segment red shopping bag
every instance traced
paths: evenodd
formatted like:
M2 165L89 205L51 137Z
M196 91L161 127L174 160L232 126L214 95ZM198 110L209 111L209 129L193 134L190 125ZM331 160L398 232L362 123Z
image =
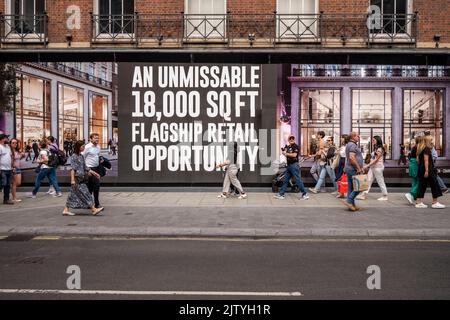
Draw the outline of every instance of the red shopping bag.
M348 179L346 174L345 171L337 182L338 184L338 192L341 193L347 193L348 189Z

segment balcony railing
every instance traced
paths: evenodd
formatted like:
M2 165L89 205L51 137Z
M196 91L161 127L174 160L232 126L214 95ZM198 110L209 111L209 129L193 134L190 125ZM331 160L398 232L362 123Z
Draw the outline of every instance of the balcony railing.
M82 80L89 81L104 87L111 89L112 87L112 82L106 80L102 78L96 77L88 73L83 72L76 68L70 67L63 63L51 62L42 62L38 64L43 67L51 69L56 70L67 75L72 76L78 78Z
M0 18L1 24L1 30L0 39L2 43L37 43L47 45L48 29L48 18L47 14L25 15L7 15L1 14Z
M113 42L130 42L137 46L146 45L169 45L182 46L188 44L194 44L215 43L233 47L248 46L271 47L288 44L344 45L369 46L376 43L403 44L415 45L417 34L417 14L389 15L381 15L378 19L379 23L372 24L374 17L368 14L329 14L321 12L320 14L237 14L233 13L221 14L144 14L136 13L128 15L92 15L93 30L92 43Z

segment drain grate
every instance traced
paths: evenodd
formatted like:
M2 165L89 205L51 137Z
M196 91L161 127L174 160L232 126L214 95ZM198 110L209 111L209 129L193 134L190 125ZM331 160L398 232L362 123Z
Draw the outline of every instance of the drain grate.
M35 235L25 234L13 234L8 236L5 238L1 240L3 241L29 241L35 237Z

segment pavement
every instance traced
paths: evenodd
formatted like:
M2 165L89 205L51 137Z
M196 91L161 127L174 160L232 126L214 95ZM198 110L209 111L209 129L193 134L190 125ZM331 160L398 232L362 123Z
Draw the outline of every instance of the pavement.
M207 238L214 237L263 239L268 238L316 238L320 237L343 238L405 238L422 239L437 238L450 239L450 196L446 195L439 200L446 205L447 209L417 209L407 203L403 190L390 189L389 201L377 201L380 195L375 188L365 201L357 201L363 210L357 213L349 212L338 199L328 193L321 193L311 196L310 200L299 200L299 194L289 193L284 201L272 198L274 194L266 191L248 189L248 199L240 200L236 198L218 199L218 190L214 189L192 190L184 187L173 193L162 189L147 189L105 188L101 193L100 200L105 209L100 216L91 216L88 210L74 210L76 216L61 216L68 190L63 188L63 197L55 198L45 194L46 189L44 186L36 199L25 198L25 192L18 192L23 201L12 206L0 205L0 234L3 238L14 235L39 235L104 237L108 236L131 237L168 237ZM431 204L430 194L426 194L425 203Z

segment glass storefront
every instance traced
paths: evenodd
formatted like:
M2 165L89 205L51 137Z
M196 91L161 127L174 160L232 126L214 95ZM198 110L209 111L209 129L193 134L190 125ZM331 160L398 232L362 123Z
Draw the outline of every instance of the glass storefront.
M364 156L371 151L372 145L371 141L373 136L377 135L381 137L385 145L386 153L386 159L391 159L392 125L392 105L391 90L373 90L367 89L361 90L357 89L352 91L352 131L359 132L360 138L360 145Z
M84 139L83 130L83 90L71 87L63 84L59 84L58 87L59 120L59 145L62 146L65 140L80 140Z
M443 153L443 106L444 90L403 90L403 128L404 136L403 138L406 148L409 149L414 145L414 140L417 134L422 134L428 132L432 135L435 147L440 157Z
M326 136L330 136L334 138L335 143L339 144L340 126L340 109L341 107L340 90L327 89L323 90L316 90L301 90L300 119L300 134L301 138L300 145L302 155L308 155L314 152L314 147L316 140L316 135L318 131L324 131Z
M96 94L91 94L90 98L89 121L89 133L99 133L99 144L101 148L107 148L108 136L108 97Z
M16 100L16 132L17 138L25 143L30 143L35 140L38 141L51 134L51 122L50 99L50 82L46 80L24 74L18 74L17 82L18 92Z

